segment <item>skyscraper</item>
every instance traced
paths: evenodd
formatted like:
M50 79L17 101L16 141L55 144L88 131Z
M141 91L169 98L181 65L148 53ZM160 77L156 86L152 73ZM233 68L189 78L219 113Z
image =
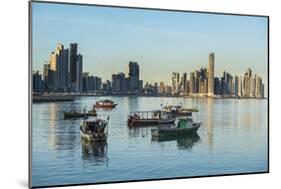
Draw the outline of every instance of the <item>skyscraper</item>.
M195 75L192 71L192 73L190 73L190 91L188 91L192 94L195 93Z
M264 84L261 84L261 98L262 98L266 97L264 95Z
M111 83L108 79L106 82L106 89L105 90L106 94L110 94L111 92Z
M32 86L33 92L43 92L43 84L42 75L38 72L40 71L35 71L37 72L33 72L33 75L32 80L33 84Z
M262 96L262 81L261 77L257 76L255 82L256 82L255 85L255 97L257 98L261 98Z
M237 76L235 76L234 83L234 95L236 96L240 96L238 95L239 87L239 77Z
M59 43L56 48L55 51L51 53L50 60L50 71L51 69L54 73L54 77L53 90L56 91L61 91L61 85L62 67L62 55L63 45Z
M125 90L127 94L129 91L129 79L127 76L125 79L124 92ZM140 79L139 83L139 87L141 91L141 86L143 85L140 85L141 84L141 80Z
M185 92L188 96L190 92L190 81L188 80L186 80L186 90Z
M77 43L71 43L70 46L69 55L70 71L70 82L69 80L71 90L72 92L76 92L77 86L76 88L77 76L77 49L78 47Z
M88 72L84 72L83 74L82 72L82 92L85 93L89 92L89 80L88 82L89 78L89 73Z
M231 74L227 73L226 74L226 81L227 81L226 85L227 83L226 87L227 91L226 94L229 95L233 95L234 91L233 78L233 76Z
M50 64L49 63L45 63L47 64L44 64L43 69L43 73L44 87L44 91L48 91L49 90L48 85L49 85L48 82L48 72L50 68Z
M60 76L60 88L63 92L67 92L69 88L69 70L68 72L69 68L69 49L62 49L60 55L61 60L61 64L60 69L61 67Z
M194 93L198 93L199 91L199 72L197 69L194 74L195 81L194 84L195 84L194 89Z
M225 70L222 75L223 75L221 78L221 83L220 87L221 85L221 89L220 92L221 90L221 95L226 95L227 93L227 78Z
M219 78L217 77L215 77L214 80L214 94L217 95L221 95L221 82Z
M186 93L187 93L188 89L187 84L187 73L183 73L182 80L183 92Z
M77 93L81 93L82 91L82 80L83 64L83 56L80 54L77 55L77 60L76 67L77 65L76 72L76 77L75 88L76 86L75 92Z
M53 80L54 82L52 84L52 89L50 90L54 91L57 91L58 87L58 76L57 65L58 55L54 52L52 52L50 58L50 69L53 73Z
M214 53L210 53L209 56L208 71L208 96L213 96L214 94L214 60L215 56L214 58Z
M139 89L141 93L143 89L143 80L139 80ZM127 81L127 78L126 79Z
M50 58L50 69L54 71L57 71L57 62L58 56L57 58L58 54L57 56L56 52L52 52Z
M165 93L166 92L165 89L165 83L164 82L160 82L159 87L159 93L160 95Z
M63 48L64 48L62 44L58 43L56 49L54 53L56 57L55 64L54 62L56 69L55 68L56 72L56 74L55 72L56 78L56 83L55 81L57 89L55 89L59 92L61 92L62 84L61 85L62 69L62 52Z
M241 84L243 84L242 80L242 76L239 76L238 81L238 94L236 94L240 97L244 96L243 95L243 85Z
M207 76L208 78L207 73L208 73L206 68L204 66L204 68L202 67L199 72L199 89L198 87L199 91L197 92L199 92L201 96L207 95L208 93L208 83Z
M129 86L130 92L135 94L139 92L139 66L137 62L134 62L130 61L129 64Z
M244 92L243 97L250 97L250 90L251 80L252 72L250 68L249 67L247 71L244 75L243 82L243 90Z
M128 88L126 84L127 84L126 81L125 74L121 72L117 74L113 74L112 77L112 92L119 93L126 93Z
M172 94L177 94L179 91L179 73L173 72L172 75Z
M250 78L250 92L249 96L251 97L255 97L255 93L256 85L255 87L256 83L256 74L252 74L252 76Z
M99 92L97 93L101 92L102 88L102 79L99 77L94 77L95 85L95 92Z
M48 67L45 63L44 68L44 79L48 85L52 85L52 88L49 88L50 90L60 92L67 92L68 86L68 76L69 78L68 69L69 62L68 53L68 49L64 49L63 45L59 43L56 48L54 52L51 53L49 66ZM47 76L49 72L48 69L50 69L53 73L51 74L53 78L52 77L53 82L47 82L48 81Z

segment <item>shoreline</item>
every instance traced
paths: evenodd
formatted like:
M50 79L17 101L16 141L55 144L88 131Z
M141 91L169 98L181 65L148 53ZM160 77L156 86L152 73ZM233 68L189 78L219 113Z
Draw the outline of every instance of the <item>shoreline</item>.
M44 95L34 94L32 96L32 101L36 103L37 102L60 102L71 101L75 101L75 97L155 97L166 98L164 97L173 98L182 98L207 99L235 99L240 100L251 99L264 100L269 98L263 97L265 98L247 97L243 97L241 98L229 96L194 96L174 95L164 95L166 96L160 95L153 95L155 96L147 95L131 95L125 94L121 95L121 94L118 95L114 94L116 95L109 94L111 95L99 94L75 94L56 93L52 94L42 94Z

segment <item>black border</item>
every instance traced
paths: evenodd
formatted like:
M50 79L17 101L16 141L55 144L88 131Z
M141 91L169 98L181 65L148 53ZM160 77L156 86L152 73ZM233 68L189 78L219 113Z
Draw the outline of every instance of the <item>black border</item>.
M91 185L104 184L123 183L134 182L153 181L170 180L180 179L197 178L214 177L229 176L234 176L256 174L261 174L270 173L270 147L269 143L270 133L270 112L270 106L269 102L270 96L270 81L269 83L270 78L269 74L270 70L270 49L269 51L270 43L270 32L269 34L270 26L270 21L269 16L265 15L242 14L234 13L217 12L199 11L186 10L164 9L158 8L138 7L124 6L110 5L92 4L82 3L60 2L52 1L30 0L28 3L28 8L29 12L28 17L29 24L28 29L28 75L29 81L28 85L29 89L28 94L28 104L29 102L28 111L28 138L28 152L29 150L28 163L29 167L28 172L28 188L47 188L56 187L79 186ZM32 3L57 4L72 5L101 7L118 8L136 9L143 10L166 11L178 12L193 13L199 13L217 15L247 16L252 17L262 17L267 18L267 57L268 65L267 69L268 73L267 90L267 107L268 111L267 118L268 116L267 134L268 132L267 141L268 144L267 149L267 163L268 163L266 171L258 172L234 173L228 174L224 174L210 175L181 177L163 178L148 179L130 180L117 181L101 182L92 183L70 184L52 185L44 186L40 186L32 187L32 176L31 172L32 166L32 108L32 69L32 21Z

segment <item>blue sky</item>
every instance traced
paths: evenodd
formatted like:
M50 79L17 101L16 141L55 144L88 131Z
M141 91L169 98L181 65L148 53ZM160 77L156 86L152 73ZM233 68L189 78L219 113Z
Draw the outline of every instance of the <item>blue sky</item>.
M172 72L188 73L208 64L208 53L215 52L215 76L220 76L225 69L233 75L244 74L248 67L263 78L265 84L267 80L267 18L263 17L234 16L224 15L195 13L132 9L87 6L39 3L33 2L32 7L33 15L33 70L42 70L44 61L49 59L51 53L56 47L57 43L61 43L68 47L71 42L78 42L78 52L82 54L84 63L83 71L88 72L106 79L111 79L111 74L121 71L127 73L129 61L137 61L140 66L140 77L145 81L157 82L161 81L170 82Z

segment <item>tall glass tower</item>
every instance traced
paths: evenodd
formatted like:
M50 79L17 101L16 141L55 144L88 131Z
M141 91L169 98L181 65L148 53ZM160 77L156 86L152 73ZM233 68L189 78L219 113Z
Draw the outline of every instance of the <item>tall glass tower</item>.
M213 96L214 94L214 60L215 56L214 58L214 53L210 53L209 56L208 71L208 96Z

